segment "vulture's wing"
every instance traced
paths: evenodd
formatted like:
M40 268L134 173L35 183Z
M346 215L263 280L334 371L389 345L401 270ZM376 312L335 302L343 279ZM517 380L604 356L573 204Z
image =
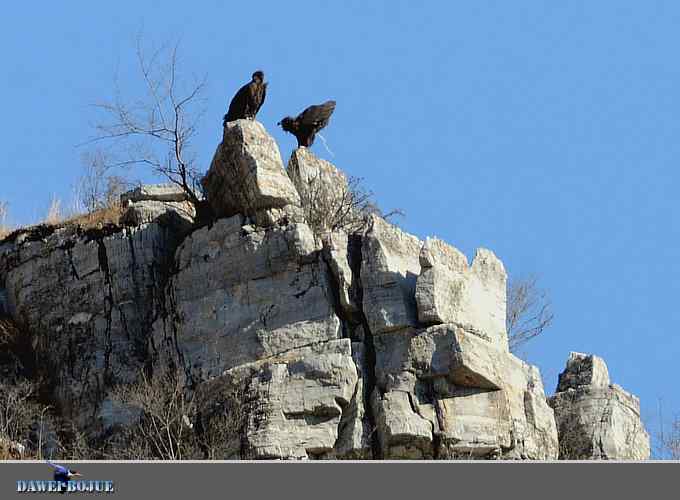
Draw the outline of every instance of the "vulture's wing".
M226 116L225 117L225 121L232 121L243 117L247 107L250 91L248 83L240 88L232 99Z
M263 83L262 85L259 102L256 107L255 112L255 113L259 112L259 111L263 104L266 98L267 87L268 83Z
M319 105L314 105L309 107L305 110L302 113L298 118L299 122L303 125L318 127L323 127L327 124L329 119L334 111L336 102L331 100Z

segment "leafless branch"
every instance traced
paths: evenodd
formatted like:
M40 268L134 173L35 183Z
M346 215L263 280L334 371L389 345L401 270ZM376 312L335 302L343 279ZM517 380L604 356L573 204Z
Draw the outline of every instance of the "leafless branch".
M184 84L179 77L179 43L170 47L164 46L152 51L148 58L141 35L137 39L135 51L143 93L135 98L123 98L116 76L114 97L109 101L97 103L93 106L101 112L102 118L95 126L95 136L82 144L108 143L114 151L106 158L105 169L144 166L183 189L192 203L198 207L202 199L200 191L200 177L191 148L191 143L197 131L197 125L203 113L201 105L206 82L205 78L190 85Z
M515 351L522 345L541 334L552 324L554 317L551 307L551 303L545 291L539 288L535 276L516 280L510 280L508 287L506 321L509 343L511 351Z

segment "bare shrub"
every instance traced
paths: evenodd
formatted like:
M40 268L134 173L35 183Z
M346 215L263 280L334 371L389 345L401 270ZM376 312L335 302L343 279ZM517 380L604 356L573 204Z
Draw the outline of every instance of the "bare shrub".
M116 78L115 95L112 100L94 105L104 116L96 125L95 137L86 143L107 143L111 157L101 166L106 169L134 166L145 166L154 173L181 187L198 211L203 207L199 172L196 166L196 157L191 144L196 135L198 122L204 112L200 105L203 100L201 96L205 86L205 78L188 83L179 70L178 43L171 47L162 46L148 55L140 35L136 45L136 57L139 68L139 78L143 91L141 95L123 98Z
M554 317L550 300L546 292L539 288L536 277L527 277L529 278L511 279L508 284L507 300L506 321L510 350L514 352L520 347L532 339L540 335L552 324Z
M143 374L139 383L118 388L113 399L119 404L139 410L140 415L134 424L113 435L104 453L107 458L120 459L157 459L168 460L245 458L247 453L241 439L249 422L253 405L247 386L240 384L212 384L197 391L190 389L183 384L183 374L178 371L168 369L152 377Z
M139 421L125 432L121 439L114 447L113 454L125 458L179 460L193 458L200 454L192 421L195 410L194 397L185 389L180 372L169 370L154 376L142 374L140 382L132 385L119 387L113 398L120 404L141 410Z
M21 447L22 458L34 457L39 459L43 459L43 452L46 441L43 432L46 422L53 422L52 407L40 403L37 398L37 385L25 379L13 382L0 382L0 441L7 443L13 443Z
M13 441L22 441L26 438L32 422L34 408L31 403L32 398L35 394L35 387L27 381L22 381L16 384L0 384L0 435L5 437Z
M248 385L244 383L229 383L216 389L212 387L197 394L197 407L198 411L196 421L197 438L205 459L211 460L232 459L237 458L241 459L248 458L248 451L243 440L252 417L256 420L260 412L255 409L256 401L249 389Z
M372 192L363 187L363 179L355 177L345 179L341 173L342 179L324 179L318 175L304 180L295 179L303 208L305 219L312 229L315 235L322 235L329 232L343 231L349 234L361 233L367 226L370 216L375 215L388 219L396 215L403 215L402 211L396 210L383 214L374 201Z
M665 460L680 460L680 416L676 416L672 418L669 424L666 424L664 415L659 410L660 426L657 435L657 447L656 452L657 458Z
M43 223L50 225L56 225L60 223L63 219L61 201L57 196L53 196L50 202L46 216Z
M121 176L111 174L106 155L103 151L98 150L83 155L83 172L76 185L75 191L77 196L78 206L78 211L89 215L98 211L119 207L120 202L120 195L131 188L131 183Z

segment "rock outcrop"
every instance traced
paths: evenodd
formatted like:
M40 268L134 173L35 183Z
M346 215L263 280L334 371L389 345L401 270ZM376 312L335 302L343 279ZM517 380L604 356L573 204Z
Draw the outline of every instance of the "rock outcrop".
M637 400L609 382L606 367L598 358L573 357L548 405L539 370L510 354L505 326L506 273L502 262L489 250L479 249L471 263L460 251L438 239L421 240L372 213L354 213L350 227L338 223L328 211L342 203L350 188L346 175L305 148L295 150L285 170L276 143L257 121L239 120L228 123L203 183L207 202L218 218L200 226L193 224L194 210L182 191L166 186L144 186L123 196L126 226L84 231L74 228L35 227L0 243L0 315L27 332L46 364L49 382L62 414L90 433L101 433L119 423L130 423L141 414L133 408L119 408L109 396L115 386L136 381L142 368L156 372L179 366L187 392L201 396L197 415L181 415L189 429L204 428L219 394L239 394L234 412L239 420L225 435L221 458L288 459L554 459L558 457L641 458L645 450ZM574 433L588 437L582 449L564 438Z
M507 276L502 262L489 250L479 248L471 266L468 266L467 258L455 248L437 239L427 239L420 252L421 271L418 277L415 294L420 322L428 324L456 323L487 339L504 350L508 349L506 329L506 300Z
M640 406L638 398L624 390L618 385L610 383L608 370L604 361L596 356L572 352L568 358L566 368L560 375L556 394L550 398L549 403L554 410L558 429L561 459L583 460L587 459L604 460L647 460L650 455L650 441L640 417Z
M137 226L156 221L163 218L173 218L176 226L182 225L185 232L190 230L197 212L185 193L179 186L163 184L143 185L121 195L121 203L123 210L120 223L130 226ZM182 228L178 227L181 233Z
M300 196L285 171L277 144L258 121L244 119L226 123L224 129L223 140L218 146L207 174L203 180L203 185L206 197L217 217L229 217L238 214L251 218L254 223L261 226L271 226L281 221L300 220Z
M172 261L179 228L174 225L153 222L136 228L97 229L81 232L73 228L60 228L50 234L39 228L16 234L13 240L0 244L0 287L7 298L6 305L9 316L27 332L31 332L33 345L40 366L35 367L48 375L55 402L66 416L73 419L84 428L97 427L100 408L113 386L135 381L146 361L146 344Z

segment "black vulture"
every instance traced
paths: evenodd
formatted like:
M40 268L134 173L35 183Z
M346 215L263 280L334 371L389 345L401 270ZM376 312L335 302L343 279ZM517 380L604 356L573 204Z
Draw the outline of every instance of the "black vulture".
M298 143L298 147L304 146L309 147L313 144L316 132L317 133L327 125L336 105L336 101L331 100L319 105L313 105L307 108L295 118L289 116L284 118L278 123L284 131L291 133L297 138Z
M224 117L223 125L234 120L247 118L254 119L265 100L266 96L267 84L264 80L264 73L261 71L256 71L252 76L252 80L240 88L233 98L229 106L228 112Z

